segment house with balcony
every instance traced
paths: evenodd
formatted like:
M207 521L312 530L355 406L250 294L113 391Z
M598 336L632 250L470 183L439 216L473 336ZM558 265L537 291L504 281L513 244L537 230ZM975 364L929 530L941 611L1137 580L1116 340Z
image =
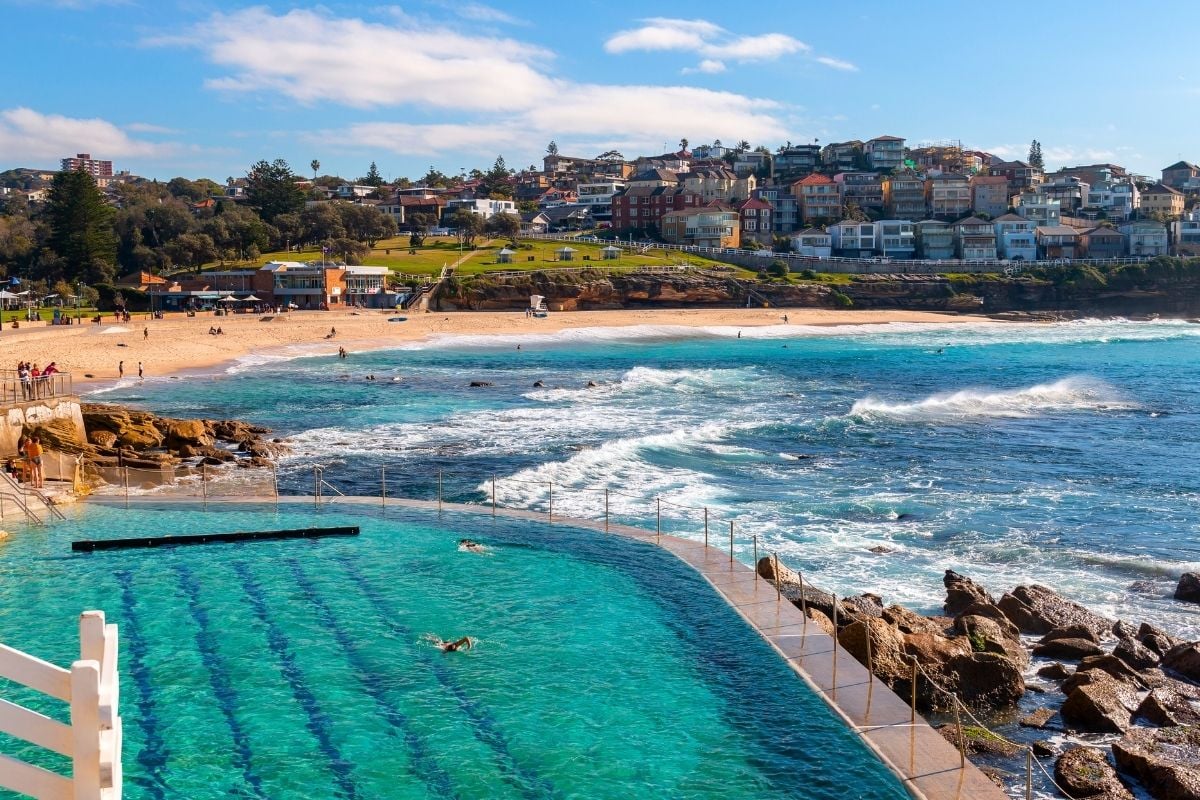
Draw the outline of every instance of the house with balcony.
M927 213L926 205L925 181L923 176L911 171L904 171L884 178L883 185L886 214L895 219L917 220L925 218Z
M952 224L954 235L957 257L964 260L997 260L997 247L995 230L991 222L971 215Z
M1044 175L1041 169L1020 161L1000 161L989 166L988 174L992 176L1003 176L1009 181L1009 195L1015 195L1036 189L1044 180Z
M1051 181L1065 177L1074 177L1093 187L1099 183L1128 181L1128 171L1122 166L1109 163L1085 165L1061 168L1057 172L1047 175L1046 180Z
M1109 181L1093 184L1089 190L1082 213L1094 213L1096 218L1107 219L1120 222L1131 219L1141 200L1141 195L1136 185L1131 182L1121 182Z
M739 216L737 211L721 203L714 203L707 206L677 210L666 213L662 218L660 225L662 238L669 243L719 248L737 248L741 245Z
M830 174L860 170L866 167L866 161L863 149L864 143L858 140L853 140L845 142L830 143L821 148L821 163L824 171Z
M947 260L956 258L955 232L948 223L938 220L923 220L914 224L915 238L919 257L928 260Z
M1061 224L1061 205L1058 200L1052 199L1038 192L1022 194L1017 197L1015 205L1016 214L1035 223L1035 226L1054 227Z
M806 229L795 234L791 237L791 250L802 256L816 258L829 258L832 254L832 235L823 229L813 227Z
M732 164L733 171L740 177L751 175L766 177L773 175L773 160L771 154L758 151L746 151L736 155Z
M1179 161L1163 169L1161 183L1166 186L1177 189L1182 189L1184 184L1191 180L1200 180L1200 166L1186 161Z
M757 178L753 175L738 177L729 167L693 167L690 171L680 175L682 186L685 190L699 196L704 205L715 201L734 204L750 197L757 186Z
M1200 206L1198 206L1178 220L1171 223L1172 243L1174 251L1177 255L1196 256L1200 255Z
M1119 258L1126 256L1126 245L1125 236L1117 229L1105 226L1101 226L1083 231L1080 235L1080 249L1082 257L1099 260Z
M1161 223L1146 220L1127 223L1119 227L1119 231L1125 236L1128 255L1138 257L1149 257L1169 254L1170 246L1167 227Z
M444 218L450 216L460 209L465 209L478 216L489 219L496 214L503 213L517 215L518 211L515 202L511 200L491 199L456 199L447 202L444 212Z
M1011 199L1008 192L1008 180L1002 176L972 175L969 180L971 195L971 208L978 214L994 218L1007 214Z
M931 216L941 219L958 219L970 212L972 199L970 181L966 176L956 173L943 173L931 176L926 181L927 202Z
M1072 216L1086 204L1091 186L1075 176L1062 176L1044 181L1038 188L1037 193L1051 200L1058 200L1062 213Z
M821 148L816 144L807 145L794 145L780 149L772 158L771 175L773 180L782 183L789 183L804 177L817 171L821 165Z
M1181 191L1161 183L1142 191L1138 213L1141 218L1149 217L1157 214L1169 219L1181 217L1185 209L1185 197Z
M612 223L612 199L615 195L626 187L626 182L618 180L604 180L606 181L583 182L579 183L577 189L577 204L587 206L593 219L598 223Z
M829 227L833 251L838 256L850 258L867 258L875 255L878 247L877 236L877 227L875 223L849 220L844 220Z
M875 222L877 250L879 255L895 259L905 260L914 258L916 250L915 225L912 221L906 220L886 219Z
M831 178L818 173L814 173L792 184L791 189L793 195L797 197L800 204L801 221L805 224L816 222L829 222L840 218L842 205L841 186Z
M997 253L1002 259L1032 261L1037 259L1037 251L1035 231L1037 226L1035 222L1015 214L1008 213L991 220L996 236Z
M1079 230L1068 226L1059 225L1055 226L1039 226L1035 229L1039 258L1043 260L1072 259L1079 257L1081 251Z
M737 205L736 209L740 217L741 227L740 239L743 244L753 241L766 245L773 244L774 228L773 219L774 207L768 202L759 198L749 198Z
M866 141L863 146L863 151L869 169L885 172L890 172L901 168L904 162L905 140L899 137L885 135Z
M882 176L874 172L843 172L834 176L834 181L840 185L843 207L856 206L868 214L875 216L883 216L885 209L883 182Z
M774 234L779 235L786 235L796 231L799 225L800 212L798 199L790 193L789 188L785 185L772 185L757 187L752 195L769 203L773 209L772 220Z

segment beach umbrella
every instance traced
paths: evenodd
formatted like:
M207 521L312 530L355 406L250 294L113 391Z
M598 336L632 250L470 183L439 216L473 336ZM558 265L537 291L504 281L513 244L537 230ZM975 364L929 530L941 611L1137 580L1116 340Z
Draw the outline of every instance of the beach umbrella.
M240 300L243 302L261 302L260 298L258 298L252 294Z
M0 289L0 300L5 300L16 299L19 295Z
M224 297L219 299L218 302L238 302L237 298L230 294Z

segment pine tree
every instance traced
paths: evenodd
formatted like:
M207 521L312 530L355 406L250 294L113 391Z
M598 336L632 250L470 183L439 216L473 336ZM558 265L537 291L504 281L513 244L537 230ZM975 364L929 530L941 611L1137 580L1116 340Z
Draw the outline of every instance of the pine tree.
M382 177L377 168L376 162L371 161L367 175L361 181L363 185L367 185L377 187L381 186L384 182Z
M64 275L47 277L64 277L71 280L81 277L88 282L100 282L111 280L115 273L117 241L113 226L115 210L108 206L90 174L77 170L59 172L52 182L45 214L50 226L49 247L64 261Z
M1039 141L1035 139L1032 142L1029 150L1028 161L1029 165L1038 169L1044 169L1044 160L1042 152L1042 147Z
M304 209L305 193L296 183L297 176L293 174L287 162L280 158L273 162L261 161L253 165L247 175L247 186L246 193L250 207L258 211L263 220L269 223L278 215L284 213L297 213Z
M546 149L548 154L555 155L559 153L558 147L555 141L551 140L548 145Z

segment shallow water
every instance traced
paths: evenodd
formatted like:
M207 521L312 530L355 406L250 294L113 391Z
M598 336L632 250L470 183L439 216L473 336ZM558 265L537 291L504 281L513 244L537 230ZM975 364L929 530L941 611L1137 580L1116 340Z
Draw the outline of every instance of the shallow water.
M340 508L261 509L210 505L207 511L188 507L71 509L71 521L40 531L25 531L4 543L0 569L0 641L59 664L70 664L78 650L76 614L99 607L119 626L127 798L569 798L657 796L687 798L899 798L907 796L886 769L697 574L658 548L558 526L464 515ZM70 554L72 539L350 524L362 526L358 537ZM4 686L4 696L64 719L66 708L18 687ZM422 638L426 634L476 637L471 651L444 654ZM487 556L458 551L460 535L488 544ZM29 756L33 750L0 736L4 752ZM63 770L65 759L39 758L40 763Z
M131 400L165 413L244 417L274 427L297 446L281 474L285 491L311 493L311 461L327 465L326 478L344 492L378 494L381 466L387 466L388 493L432 499L441 469L447 498L487 503L495 473L499 503L547 509L552 482L555 513L602 516L604 494L570 487L610 487L610 511L623 521L655 526L660 496L663 529L702 537L704 507L722 536L734 518L738 556L751 559L751 538L840 594L872 591L930 613L941 604L941 572L949 567L980 578L997 594L1020 582L1043 582L1111 616L1162 623L1185 635L1200 636L1196 613L1169 598L1179 572L1200 567L1200 472L1193 457L1200 434L1195 398L1200 384L1200 326L1179 322L1092 322L1046 325L902 325L820 328L781 325L763 329L652 327L574 331L540 337L457 337L338 359L249 360L214 380L152 382L107 393L100 399ZM470 380L490 380L491 388L469 389ZM895 550L884 556L867 551L875 545Z

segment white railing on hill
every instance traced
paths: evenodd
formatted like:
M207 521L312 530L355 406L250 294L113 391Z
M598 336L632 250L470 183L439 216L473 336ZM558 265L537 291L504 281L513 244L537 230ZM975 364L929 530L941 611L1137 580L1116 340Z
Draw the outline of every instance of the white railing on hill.
M9 756L0 755L0 787L43 800L120 800L122 792L122 733L119 712L117 625L106 623L103 611L85 611L80 618L80 658L67 670L0 643L0 676L64 702L70 705L70 725L0 698L0 732L72 759L72 769L70 777Z

